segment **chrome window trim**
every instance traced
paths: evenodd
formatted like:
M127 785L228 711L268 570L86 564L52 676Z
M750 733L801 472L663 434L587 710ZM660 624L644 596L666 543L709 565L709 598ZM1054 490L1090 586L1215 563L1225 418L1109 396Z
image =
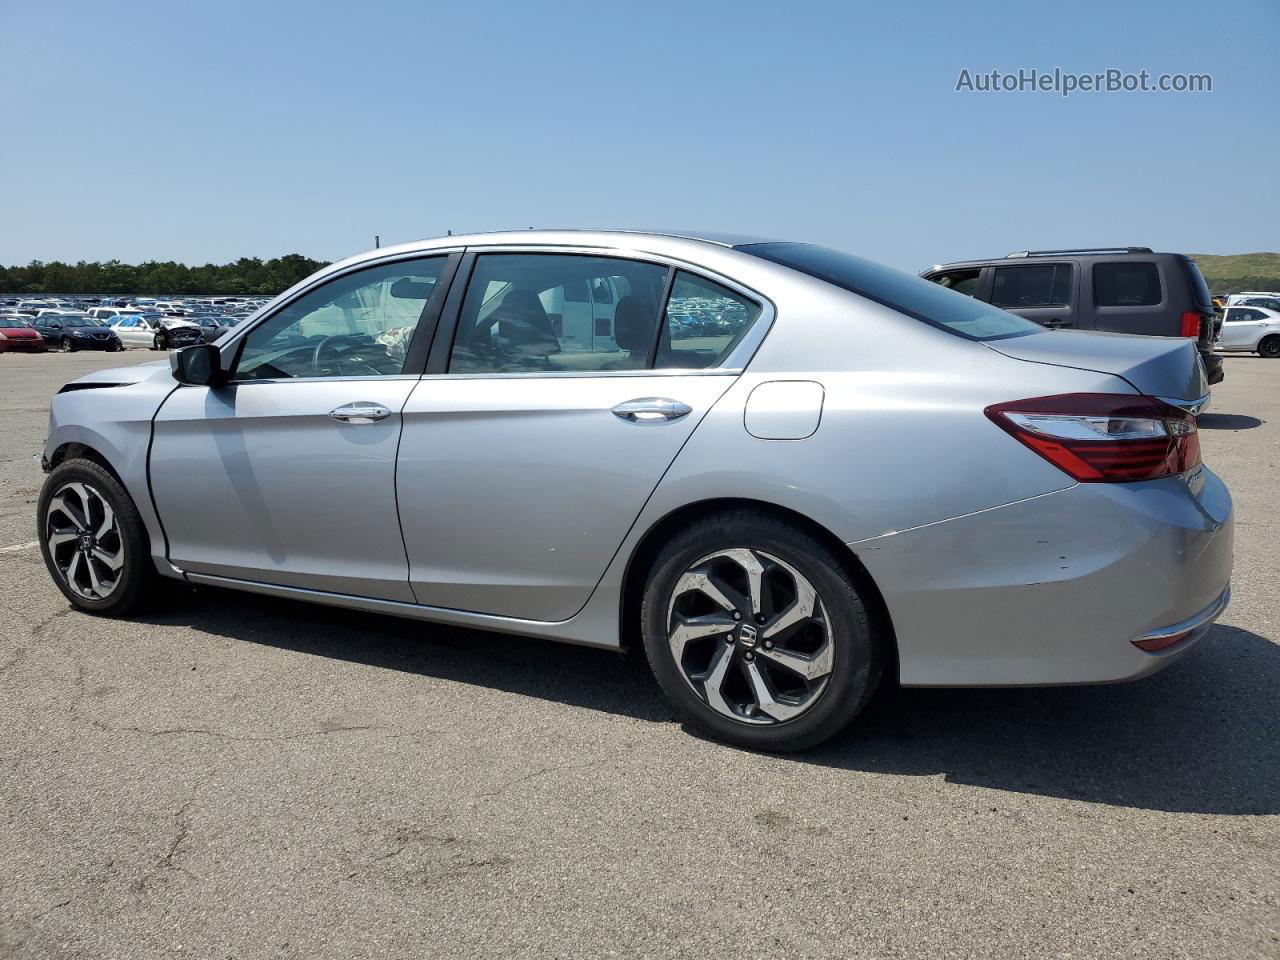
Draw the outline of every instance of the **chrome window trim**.
M249 386L259 384L318 383L351 382L382 382L394 380L415 381L419 379L418 375L404 373L392 375L342 376L328 377L268 378L244 380L229 380L218 388ZM181 386L194 386L187 384Z
M531 379L564 379L636 377L691 376L721 376L728 377L741 375L743 368L714 367L710 368L664 368L648 370L554 371L452 373L425 374L420 379L427 381L479 380Z

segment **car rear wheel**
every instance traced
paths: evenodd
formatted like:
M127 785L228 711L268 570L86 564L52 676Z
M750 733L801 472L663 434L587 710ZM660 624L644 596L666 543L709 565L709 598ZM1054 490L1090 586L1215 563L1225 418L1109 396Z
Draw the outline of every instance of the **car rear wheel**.
M38 514L41 552L52 578L69 601L80 609L97 614L123 616L140 606L158 578L150 553L147 534L134 503L118 481L101 464L76 458L62 463L48 475L39 499Z
M769 515L752 511L733 511L705 517L673 538L656 560L643 597L642 628L648 661L665 693L693 725L722 740L754 749L786 751L808 748L836 734L856 716L873 694L882 672L882 650L855 584L827 547L802 530Z
M1276 335L1265 337L1258 345L1258 352L1262 357L1274 359L1280 358L1280 336Z

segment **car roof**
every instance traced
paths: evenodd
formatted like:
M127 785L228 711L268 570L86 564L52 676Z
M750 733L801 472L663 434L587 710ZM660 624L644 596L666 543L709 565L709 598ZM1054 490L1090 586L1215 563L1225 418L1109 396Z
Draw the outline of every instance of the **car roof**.
M1095 247L1088 248L1035 251L1016 251L1003 256L971 259L934 264L923 272L931 272L942 269L986 266L1000 264L1009 264L1016 265L1056 259L1099 259L1104 260L1123 259L1130 256L1153 257L1184 257L1185 253L1161 252L1142 247L1125 247L1107 248Z

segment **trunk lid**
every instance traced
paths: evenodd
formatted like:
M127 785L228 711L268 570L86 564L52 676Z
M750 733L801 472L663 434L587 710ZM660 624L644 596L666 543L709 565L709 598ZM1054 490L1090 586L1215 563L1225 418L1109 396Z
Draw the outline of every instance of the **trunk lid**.
M1171 401L1183 406L1203 400L1210 391L1195 340L1188 338L1133 336L1126 334L1057 330L1023 336L984 342L985 346L1008 357L1024 361L1112 374L1122 378L1141 393Z

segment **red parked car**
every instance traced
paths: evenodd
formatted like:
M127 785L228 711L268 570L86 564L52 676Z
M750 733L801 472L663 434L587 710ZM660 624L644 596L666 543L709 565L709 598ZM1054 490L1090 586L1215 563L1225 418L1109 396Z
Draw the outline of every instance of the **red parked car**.
M11 352L45 352L48 347L40 333L30 326L26 319L17 315L0 315L0 353Z

